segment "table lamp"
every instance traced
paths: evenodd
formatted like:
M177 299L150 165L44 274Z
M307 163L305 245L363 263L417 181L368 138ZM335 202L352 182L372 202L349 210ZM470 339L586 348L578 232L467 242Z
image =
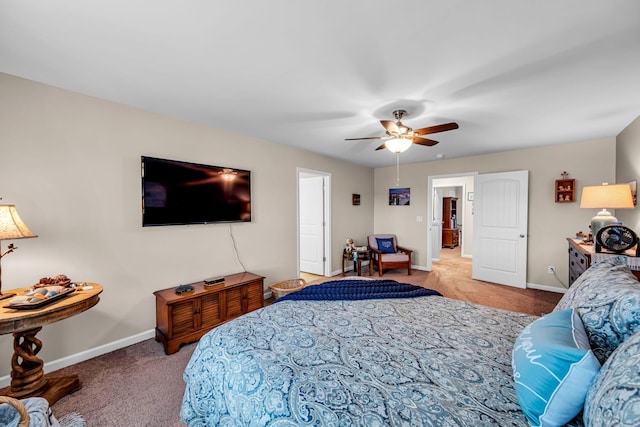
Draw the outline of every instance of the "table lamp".
M0 204L0 245L2 240L10 240L37 237L37 235L33 234L21 219L14 205L6 204ZM4 252L1 252L1 245L0 248L0 261L6 255L14 251L17 247L10 243L8 247ZM2 300L14 296L15 294L2 293L1 268L0 264L0 300Z
M591 186L583 187L580 204L580 208L585 208L602 209L591 220L592 235L594 240L597 238L597 233L599 229L607 225L619 221L606 209L634 208L633 200L631 192L631 188L629 184L618 184L610 185L604 184L600 186Z

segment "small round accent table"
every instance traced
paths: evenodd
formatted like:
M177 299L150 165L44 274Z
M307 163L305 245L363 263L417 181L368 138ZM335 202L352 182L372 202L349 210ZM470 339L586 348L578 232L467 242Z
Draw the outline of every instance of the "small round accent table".
M62 320L88 310L99 302L99 295L102 291L102 287L94 283L86 283L94 289L84 290L80 286L71 294L42 307L27 310L6 308L10 300L0 301L0 334L14 334L14 354L12 358L11 385L0 392L13 398L44 397L51 405L64 396L80 388L80 381L77 375L66 377L52 377L44 375L42 360L36 356L42 347L42 343L36 336L43 326ZM30 287L11 291L22 296Z

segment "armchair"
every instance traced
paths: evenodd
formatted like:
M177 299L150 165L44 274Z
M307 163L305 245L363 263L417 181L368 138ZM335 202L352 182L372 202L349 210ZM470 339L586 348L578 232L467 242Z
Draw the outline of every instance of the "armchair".
M412 250L401 247L397 245L397 240L395 234L374 234L368 236L368 245L371 255L371 266L377 267L380 276L383 276L383 268L407 268L409 276L412 274L411 261Z

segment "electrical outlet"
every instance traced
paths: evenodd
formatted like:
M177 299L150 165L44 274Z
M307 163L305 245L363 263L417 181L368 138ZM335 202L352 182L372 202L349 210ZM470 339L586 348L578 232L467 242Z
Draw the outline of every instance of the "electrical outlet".
M555 266L548 266L547 269L547 273L550 274L555 274Z

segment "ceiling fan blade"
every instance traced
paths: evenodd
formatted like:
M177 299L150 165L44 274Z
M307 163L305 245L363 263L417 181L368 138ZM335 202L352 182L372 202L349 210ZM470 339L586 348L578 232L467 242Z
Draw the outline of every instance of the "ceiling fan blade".
M418 137L414 137L412 141L415 144L427 146L432 146L438 144L439 142L434 140Z
M381 120L380 122L385 129L390 133L400 133L400 130L395 122L387 120Z
M353 138L348 138L344 139L347 141L356 140L365 140L378 139L382 139L386 137L379 136L377 137L371 137Z
M448 123L414 130L417 135L423 135L442 132L457 129L459 128L458 124L454 122L450 122L452 123Z
M377 150L385 149L386 147L386 146L383 142L383 144L379 146L374 150L378 151Z

